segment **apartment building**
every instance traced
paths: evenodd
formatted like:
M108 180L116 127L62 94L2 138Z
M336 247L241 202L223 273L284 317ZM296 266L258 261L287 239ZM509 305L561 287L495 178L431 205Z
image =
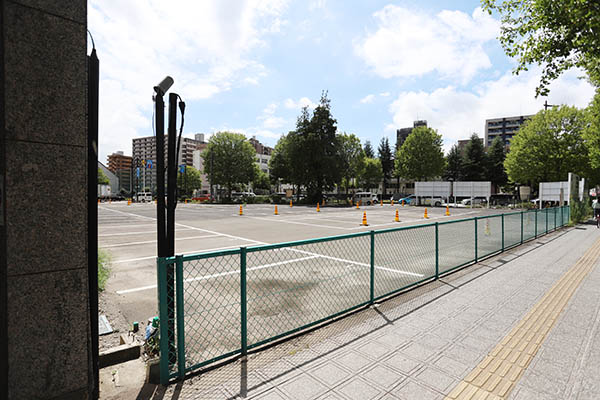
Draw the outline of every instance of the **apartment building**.
M270 173L269 172L268 164L272 154L273 150L271 147L264 145L257 140L254 135L249 141L255 149L257 154L256 162L259 166L260 169L266 173Z
M112 154L107 157L108 165L108 169L114 173L118 177L119 181L119 193L123 191L130 194L133 189L132 182L132 162L133 158L130 156L126 156L123 151L118 151Z
M397 130L396 133L396 139L397 137L396 145L396 149L399 149L403 144L409 135L412 133L413 129L422 126L427 127L427 121L425 120L418 120L413 122L413 127L403 128Z
M504 143L507 150L510 146L510 141L517 132L520 127L528 120L534 116L532 115L525 115L523 116L504 117L500 118L486 119L485 124L485 131L484 146L489 147L492 143L492 142L496 137L500 137Z

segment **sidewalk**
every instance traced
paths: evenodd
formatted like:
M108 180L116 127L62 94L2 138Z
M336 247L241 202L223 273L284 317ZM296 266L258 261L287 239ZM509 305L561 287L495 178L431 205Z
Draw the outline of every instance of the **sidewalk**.
M600 254L600 232L595 226L587 225L552 233L397 297L276 346L249 356L247 362L237 361L154 392L153 399L218 399L239 398L269 400L281 399L399 399L488 398L535 399L600 399L600 271L598 258Z

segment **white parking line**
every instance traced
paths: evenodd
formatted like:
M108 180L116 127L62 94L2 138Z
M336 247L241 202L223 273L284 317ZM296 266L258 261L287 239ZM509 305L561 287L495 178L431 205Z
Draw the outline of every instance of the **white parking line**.
M110 248L128 246L133 245L146 244L155 243L158 241L156 240L149 240L151 241L130 242L126 243L122 243L110 245L106 245L100 246L103 248ZM204 236L199 236L180 238L175 238L176 241L185 240L197 239L204 238L217 237L221 235L202 235Z
M102 234L98 234L99 237L121 236L122 236L138 234L156 234L156 230L146 230L148 231L128 232L118 233ZM183 229L176 229L175 232L184 231L188 231L192 229L185 228Z
M201 253L215 251L229 249L242 247L239 245L234 245L232 246L227 246L215 248L195 250L190 252L180 253L180 255L188 255ZM113 261L111 262L112 264L138 261L151 259L155 259L158 257L156 256L149 256L147 257L142 257L131 259Z

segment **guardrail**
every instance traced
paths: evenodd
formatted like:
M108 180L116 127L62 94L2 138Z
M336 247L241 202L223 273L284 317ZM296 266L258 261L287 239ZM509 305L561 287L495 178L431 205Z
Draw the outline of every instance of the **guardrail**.
M313 239L157 259L160 324L161 383L167 383L171 378L183 377L185 373L236 355L246 356L248 351L370 304L375 301L441 276L561 227L569 221L569 206L508 213Z

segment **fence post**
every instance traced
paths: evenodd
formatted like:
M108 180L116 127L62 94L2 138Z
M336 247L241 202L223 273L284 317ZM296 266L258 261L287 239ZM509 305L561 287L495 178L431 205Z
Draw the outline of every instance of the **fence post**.
M536 208L535 213L535 225L534 238L537 239L538 223L538 211Z
M241 355L244 360L247 356L247 293L246 270L246 259L247 251L246 247L240 247L240 294L241 316Z
M375 231L371 229L370 234L371 243L370 252L370 304L372 305L374 302L374 295L375 263L375 249L374 251L375 243Z
M521 211L520 218L521 216L521 235L520 244L523 244L523 234L524 228L523 213L525 212Z
M556 208L553 208L554 222L554 230L556 230Z
M549 233L548 232L548 208L545 208L545 221L546 225L545 234Z
M561 227L564 226L564 206L565 205L561 206Z
M435 280L439 279L439 233L438 222L436 222L435 225Z
M166 266L163 258L159 257L157 259L157 275L159 315L159 333L160 369L160 380L161 384L166 385L169 380L169 354L168 331L168 310L167 287L167 277Z
M176 312L177 320L176 318L177 334L177 351L178 373L179 377L183 378L185 374L185 338L184 315L184 300L183 277L183 260L181 254L176 257Z
M504 252L505 240L505 232L504 234L505 227L504 218L504 214L501 214L501 230L502 238L501 247L501 251Z
M474 260L476 264L478 261L478 227L477 225L478 217L474 217L475 227L475 260Z

